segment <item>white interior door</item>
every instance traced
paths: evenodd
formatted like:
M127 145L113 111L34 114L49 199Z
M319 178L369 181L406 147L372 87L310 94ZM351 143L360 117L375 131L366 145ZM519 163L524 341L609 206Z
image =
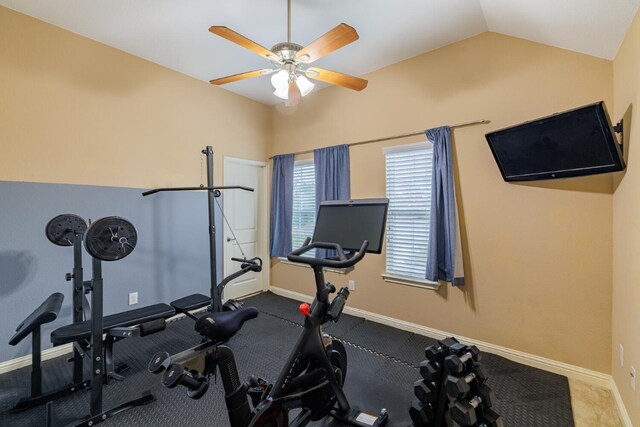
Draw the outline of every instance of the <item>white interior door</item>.
M240 263L231 260L232 257L243 258L243 251L247 258L258 256L268 265L268 260L265 256L265 223L264 218L266 211L264 194L265 190L265 178L266 164L259 162L224 157L224 182L225 186L239 185L254 188L254 193L242 190L224 190L223 209L228 222L224 224L224 271L225 277L240 269ZM224 290L223 300L238 298L263 290L265 273L264 268L261 273L249 272L229 283Z

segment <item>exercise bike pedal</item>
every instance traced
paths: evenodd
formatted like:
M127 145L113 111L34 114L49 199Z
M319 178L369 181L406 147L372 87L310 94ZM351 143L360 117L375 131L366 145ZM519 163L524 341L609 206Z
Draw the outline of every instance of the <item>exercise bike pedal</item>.
M364 412L355 407L352 407L347 414L343 414L334 409L330 413L331 416L339 420L352 425L363 427L382 427L386 425L389 419L387 411L383 408L378 416L372 415Z

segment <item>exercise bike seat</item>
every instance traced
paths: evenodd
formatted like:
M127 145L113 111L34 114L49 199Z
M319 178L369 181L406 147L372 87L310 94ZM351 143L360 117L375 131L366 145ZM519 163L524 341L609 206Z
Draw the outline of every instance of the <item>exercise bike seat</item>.
M226 340L234 336L241 328L245 322L258 316L258 310L253 307L247 307L236 310L224 312L217 312L208 314L198 319L195 325L195 330L202 335L214 341L221 341Z

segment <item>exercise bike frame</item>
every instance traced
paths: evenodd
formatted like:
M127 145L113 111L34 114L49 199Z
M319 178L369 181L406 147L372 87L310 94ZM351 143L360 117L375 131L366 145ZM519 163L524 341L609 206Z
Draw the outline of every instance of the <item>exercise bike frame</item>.
M296 427L306 425L313 415L313 409L305 407L304 398L329 386L336 400L337 409L328 408L328 414L355 425L383 426L389 418L384 409L374 422L364 423L357 419L360 411L351 407L343 390L328 354L328 347L323 338L322 325L330 320L337 320L349 293L345 287L339 294L343 298L336 317L328 316L331 305L328 296L337 290L332 284L325 282L323 267L346 268L354 265L364 257L369 242L364 242L360 250L347 260L341 247L335 244L315 242L309 245L308 238L303 247L289 254L289 259L310 265L313 269L317 292L310 312L305 318L302 332L274 384L267 387L260 401L252 411L249 403L248 386L240 382L233 352L229 347L210 340L166 359L162 364L165 369L174 364L180 364L186 369L207 376L213 375L217 366L222 378L229 418L232 427L259 427L267 424L274 415L284 414L280 420L288 420L288 411L295 408L304 409L287 425ZM301 257L303 253L315 248L336 249L338 253L338 260ZM319 368L313 371L301 374L312 362Z

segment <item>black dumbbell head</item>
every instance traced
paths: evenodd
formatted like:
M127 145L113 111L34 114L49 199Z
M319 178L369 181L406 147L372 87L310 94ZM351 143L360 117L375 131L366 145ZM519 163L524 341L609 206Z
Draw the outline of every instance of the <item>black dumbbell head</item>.
M461 398L467 394L471 390L467 380L471 377L458 377L451 375L449 375L446 380L445 387L449 395L457 399ZM473 379L470 380L473 381Z
M437 342L442 346L449 347L460 342L454 337L449 337L439 341Z
M477 379L478 383L483 383L488 379L488 375L486 371L480 364L481 363L474 363L471 369L471 372L474 373Z
M488 427L504 427L504 423L502 417L495 412L491 409L485 409L483 412L482 419L480 424Z
M420 363L420 373L423 379L428 382L433 381L437 381L441 371L441 369L439 365L435 363L431 362L427 360L425 360Z
M441 358L444 352L444 348L440 346L435 344L429 346L425 348L425 357L430 361L435 363L437 362L441 362Z
M471 404L468 401L462 400L455 402L450 408L450 412L453 420L459 425L463 427L471 426L475 424L477 420L476 412L476 408Z
M484 384L480 384L477 388L477 395L482 399L482 403L483 407L491 408L495 404L496 400L496 396L494 391Z
M423 403L417 400L414 400L409 410L410 416L412 420L414 427L424 427L428 426L433 419L434 415L433 409L431 405L427 403Z
M433 383L422 380L419 380L414 383L414 395L423 403L434 403L437 398L437 388Z
M445 365L451 373L459 374L464 371L465 365L461 359L457 355L453 354L445 358Z

